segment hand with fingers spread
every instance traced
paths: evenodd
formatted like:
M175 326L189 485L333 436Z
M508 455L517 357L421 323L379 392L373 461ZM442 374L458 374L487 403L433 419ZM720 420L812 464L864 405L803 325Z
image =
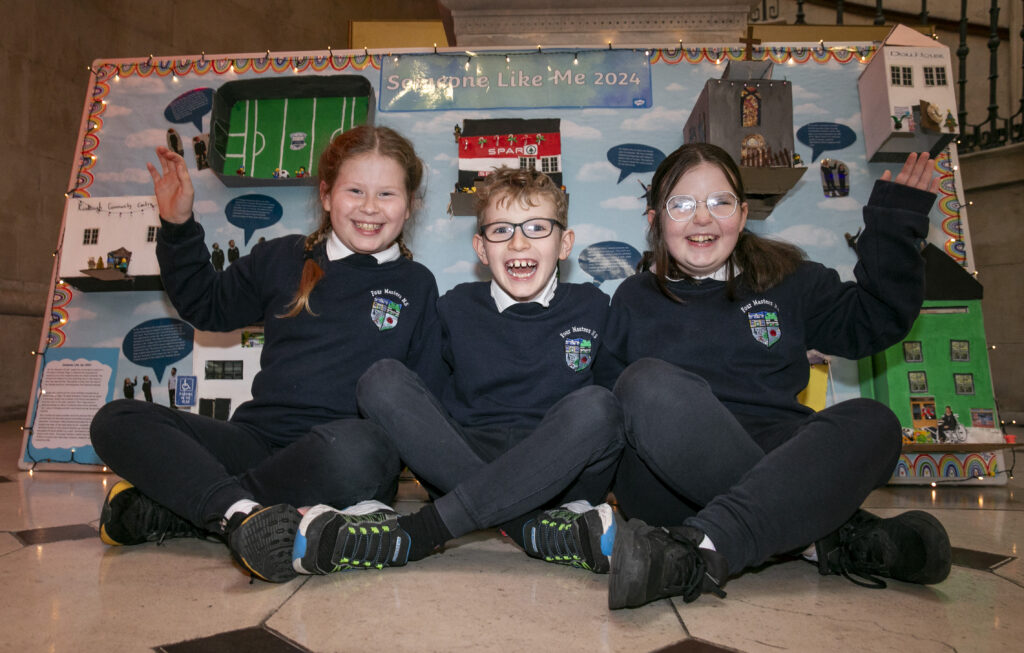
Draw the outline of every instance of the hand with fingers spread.
M153 163L147 162L147 168L152 178L160 217L170 223L181 224L191 218L194 198L194 189L184 160L180 155L165 147L161 146L155 150L161 166L159 173Z
M909 154L900 171L893 180L891 171L887 170L881 175L881 180L890 181L932 193L937 193L939 185L939 177L934 174L933 165L928 152Z

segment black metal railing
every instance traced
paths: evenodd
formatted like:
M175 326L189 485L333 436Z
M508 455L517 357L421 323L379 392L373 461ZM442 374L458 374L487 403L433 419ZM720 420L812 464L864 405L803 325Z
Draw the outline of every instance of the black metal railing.
M1019 63L1022 77L1021 96L1014 107L1012 103L1007 111L1017 110L1006 118L1001 115L998 98L999 65L998 60L999 48L1008 45L1011 38L1019 39L1024 44L1024 28L1017 34L1010 34L1008 29L999 27L999 0L990 0L989 25L971 24L967 15L967 0L961 0L959 21L932 18L928 12L928 0L921 0L921 11L916 13L886 10L883 0L868 2L856 2L812 0L795 0L796 8L794 24L806 25L805 4L835 8L835 24L843 26L845 13L856 14L864 18L870 17L875 25L900 22L908 24L912 22L959 34L959 43L955 53L958 60L958 116L960 127L959 152L991 148L1024 141L1024 62L1010 62L1011 68ZM970 123L966 103L968 90L967 61L971 51L968 42L968 33L986 36L989 55L988 93L989 99L986 118L978 123ZM751 10L751 22L777 22L783 13L780 6L786 0L762 0ZM1012 69L1007 74L1015 74Z

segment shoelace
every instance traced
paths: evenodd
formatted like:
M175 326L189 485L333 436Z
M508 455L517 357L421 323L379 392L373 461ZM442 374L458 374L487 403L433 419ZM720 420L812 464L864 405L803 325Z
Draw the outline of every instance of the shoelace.
M840 530L840 540L839 555L834 561L840 574L855 584L863 587L875 589L886 589L887 583L873 574L883 572L885 568L883 561L878 558L878 553L883 550L882 540L887 537L884 533L875 528L868 527L862 529L852 528Z
M148 500L144 505L144 522L146 526L147 539L154 541L152 536L158 536L155 540L157 545L161 545L165 539L170 538L193 536L198 536L198 530L192 524L163 507Z
M719 586L718 581L709 575L707 565L700 553L699 546L688 539L663 528L666 535L683 547L686 553L682 558L679 565L674 568L675 572L667 584L666 589L673 594L681 595L686 603L696 600L702 592L709 591L720 598L725 598L726 594Z
M396 537L387 523L353 524L349 523L342 527L344 540L342 547L341 555L338 560L332 562L335 571L352 568L363 568L374 567L379 569L389 562L396 546Z
M578 536L577 520L581 516L576 513L565 515L554 513L542 519L538 528L539 537L536 543L538 553L548 562L557 562L590 568L583 556Z

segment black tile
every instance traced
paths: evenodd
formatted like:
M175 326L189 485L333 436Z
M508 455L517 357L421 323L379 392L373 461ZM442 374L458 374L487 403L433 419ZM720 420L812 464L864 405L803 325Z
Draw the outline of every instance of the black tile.
M43 544L61 541L86 539L99 537L95 528L87 524L77 524L54 527L34 529L12 532L25 545Z
M651 653L737 653L736 649L718 646L710 642L697 639L686 639L657 650Z
M158 646L156 650L166 653L233 653L237 652L252 653L290 653L303 652L307 650L294 645L263 628L257 627L226 632L211 636L167 645Z
M1017 559L1013 556L1009 556L978 551L956 547L952 547L952 563L959 566L980 570L993 570L1011 561Z

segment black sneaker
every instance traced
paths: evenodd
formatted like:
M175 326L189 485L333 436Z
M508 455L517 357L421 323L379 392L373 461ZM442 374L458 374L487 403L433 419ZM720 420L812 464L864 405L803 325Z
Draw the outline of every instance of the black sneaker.
M722 599L727 594L721 589L727 581L728 569L726 558L716 551L697 548L704 534L692 527L654 528L637 518L621 525L615 540L609 583L608 600L610 609L638 607L655 600L680 595L685 602L693 602L703 593L713 593Z
M928 513L921 511L910 511L885 520L860 509L852 518L832 534L815 543L819 571L822 575L841 574L858 585L876 588L885 588L886 584L879 576L920 584L932 584L941 582L948 576L951 566L951 550L948 535L940 522Z
M377 501L367 500L341 511L322 504L310 508L301 520L291 553L291 562L295 572L306 574L324 574L351 569L376 569L405 565L408 561L410 542L408 534L398 526L398 514L386 505Z
M121 480L109 490L101 510L99 534L104 543L115 546L140 544L147 542L161 542L166 539L187 537L194 538L204 538L209 534L143 494L128 481Z
M284 503L268 507L257 506L248 514L236 513L225 525L225 537L233 558L253 576L269 582L285 582L295 577L296 573L291 564L291 553L301 516L295 508Z
M587 501L575 501L554 509L545 511L523 525L523 536L526 552L529 556L551 562L590 570L596 573L608 573L617 528L612 508L606 503L594 507Z

